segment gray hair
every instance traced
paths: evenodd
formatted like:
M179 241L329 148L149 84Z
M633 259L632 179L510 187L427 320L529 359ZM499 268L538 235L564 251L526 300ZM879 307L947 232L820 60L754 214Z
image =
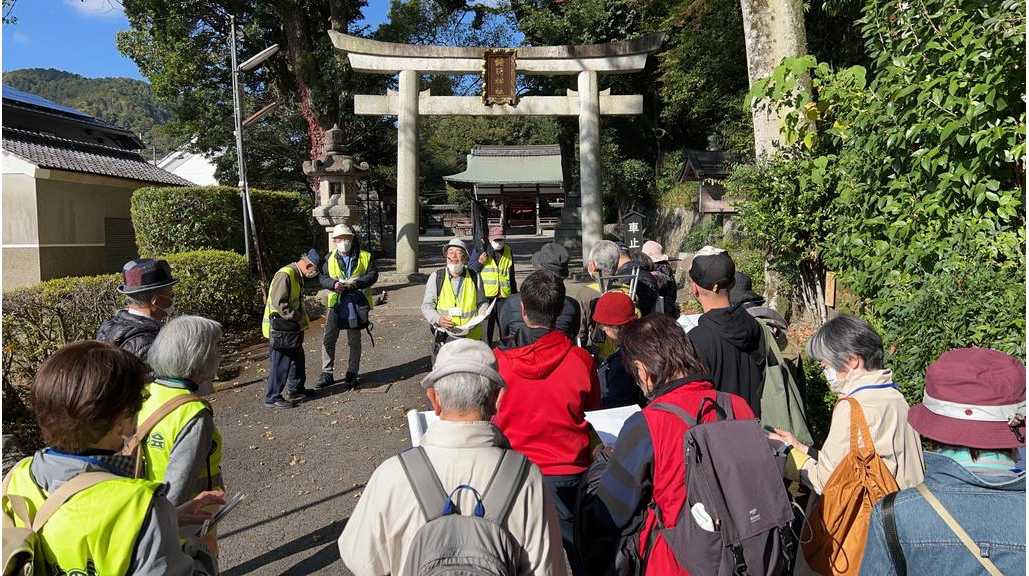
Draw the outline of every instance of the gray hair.
M601 240L594 243L590 250L588 259L594 263L600 273L604 275L611 275L615 273L620 255L618 245L609 240Z
M479 411L482 416L483 420L488 420L496 411L496 399L501 387L498 383L481 375L468 373L454 373L441 378L433 384L439 403L444 410L459 412Z
M806 345L807 354L814 359L827 362L834 370L841 370L851 356L855 355L862 359L865 370L878 370L883 368L884 354L882 338L866 321L854 316L841 315L825 323L812 337Z
M197 316L183 315L170 320L159 332L148 353L148 362L155 377L187 379L199 382L211 381L215 378L220 359L219 344L223 333L221 325L216 321Z

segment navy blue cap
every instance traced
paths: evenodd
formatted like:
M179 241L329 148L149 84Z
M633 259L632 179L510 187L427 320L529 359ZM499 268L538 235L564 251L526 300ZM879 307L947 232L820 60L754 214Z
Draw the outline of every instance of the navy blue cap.
M322 259L319 253L316 249L312 248L303 256L305 258L315 266L318 267L322 264Z

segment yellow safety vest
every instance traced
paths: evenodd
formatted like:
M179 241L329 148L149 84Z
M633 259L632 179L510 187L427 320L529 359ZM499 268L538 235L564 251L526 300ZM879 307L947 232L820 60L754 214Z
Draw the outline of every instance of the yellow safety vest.
M444 268L436 273L444 275L441 290L437 300L436 308L438 312L451 318L456 326L460 326L468 322L475 317L478 311L478 299L476 283L472 276L470 271L466 269L464 273L459 295L455 294L451 280L448 273ZM465 337L482 340L482 325L480 324L471 330ZM460 315L453 314L451 310L458 307L461 311Z
M144 458L144 472L142 478L163 483L174 445L179 434L197 415L208 408L203 402L191 401L178 407L162 419L151 431L144 442L140 445ZM141 424L152 414L167 402L176 397L191 394L190 390L164 385L160 379L148 384L149 396L143 405L138 415L137 423ZM207 457L207 467L200 471L199 478L203 479L207 490L223 489L220 466L222 455L222 439L216 427L214 431L212 451Z
M288 277L290 290L289 297L291 308L300 312L301 316L301 330L305 330L309 324L309 319L303 305L302 292L303 280L298 270L292 263L281 268L276 274L284 274ZM270 319L272 310L270 303L270 299L267 300L262 323L262 332L265 338L270 338L271 323Z
M359 251L357 263L350 274L346 274L346 271L341 268L337 254L335 247L328 256L328 268L329 276L337 281L361 276L370 268L371 254L363 249ZM340 296L337 292L332 291L329 296L327 306L331 309L339 302ZM374 306L374 300L372 296L371 289L362 290L370 308Z
M513 258L510 246L505 245L497 262L488 257L480 273L483 283L485 296L490 298L498 296L505 299L511 295L510 276L513 272Z
M52 573L75 574L122 575L128 573L141 528L148 515L153 495L162 483L141 479L119 478L101 482L74 495L59 508L44 526L40 533L45 563ZM30 469L32 457L27 457L18 463L12 471L7 493L22 496L28 501L30 516L35 517L48 495L33 481ZM13 518L16 526L25 527L5 499L3 512Z

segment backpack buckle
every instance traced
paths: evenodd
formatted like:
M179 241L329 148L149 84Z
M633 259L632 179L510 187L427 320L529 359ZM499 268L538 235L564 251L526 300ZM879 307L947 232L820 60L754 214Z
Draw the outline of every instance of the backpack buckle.
M743 550L741 545L733 545L731 549L734 561L734 574L741 576L745 576L747 573L747 568L746 561L743 555Z

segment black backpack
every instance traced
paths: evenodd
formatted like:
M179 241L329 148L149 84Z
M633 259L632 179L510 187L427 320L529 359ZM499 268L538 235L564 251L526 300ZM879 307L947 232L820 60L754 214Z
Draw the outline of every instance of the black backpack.
M673 552L679 565L691 573L716 576L773 576L787 573L795 548L795 538L790 528L794 515L771 444L758 420L735 420L729 394L718 392L714 408L721 420L703 423L701 418L712 399L705 398L696 415L687 414L681 407L664 403L651 404L650 408L673 414L687 425L684 444L686 499L678 517L671 526L656 507L657 527Z

